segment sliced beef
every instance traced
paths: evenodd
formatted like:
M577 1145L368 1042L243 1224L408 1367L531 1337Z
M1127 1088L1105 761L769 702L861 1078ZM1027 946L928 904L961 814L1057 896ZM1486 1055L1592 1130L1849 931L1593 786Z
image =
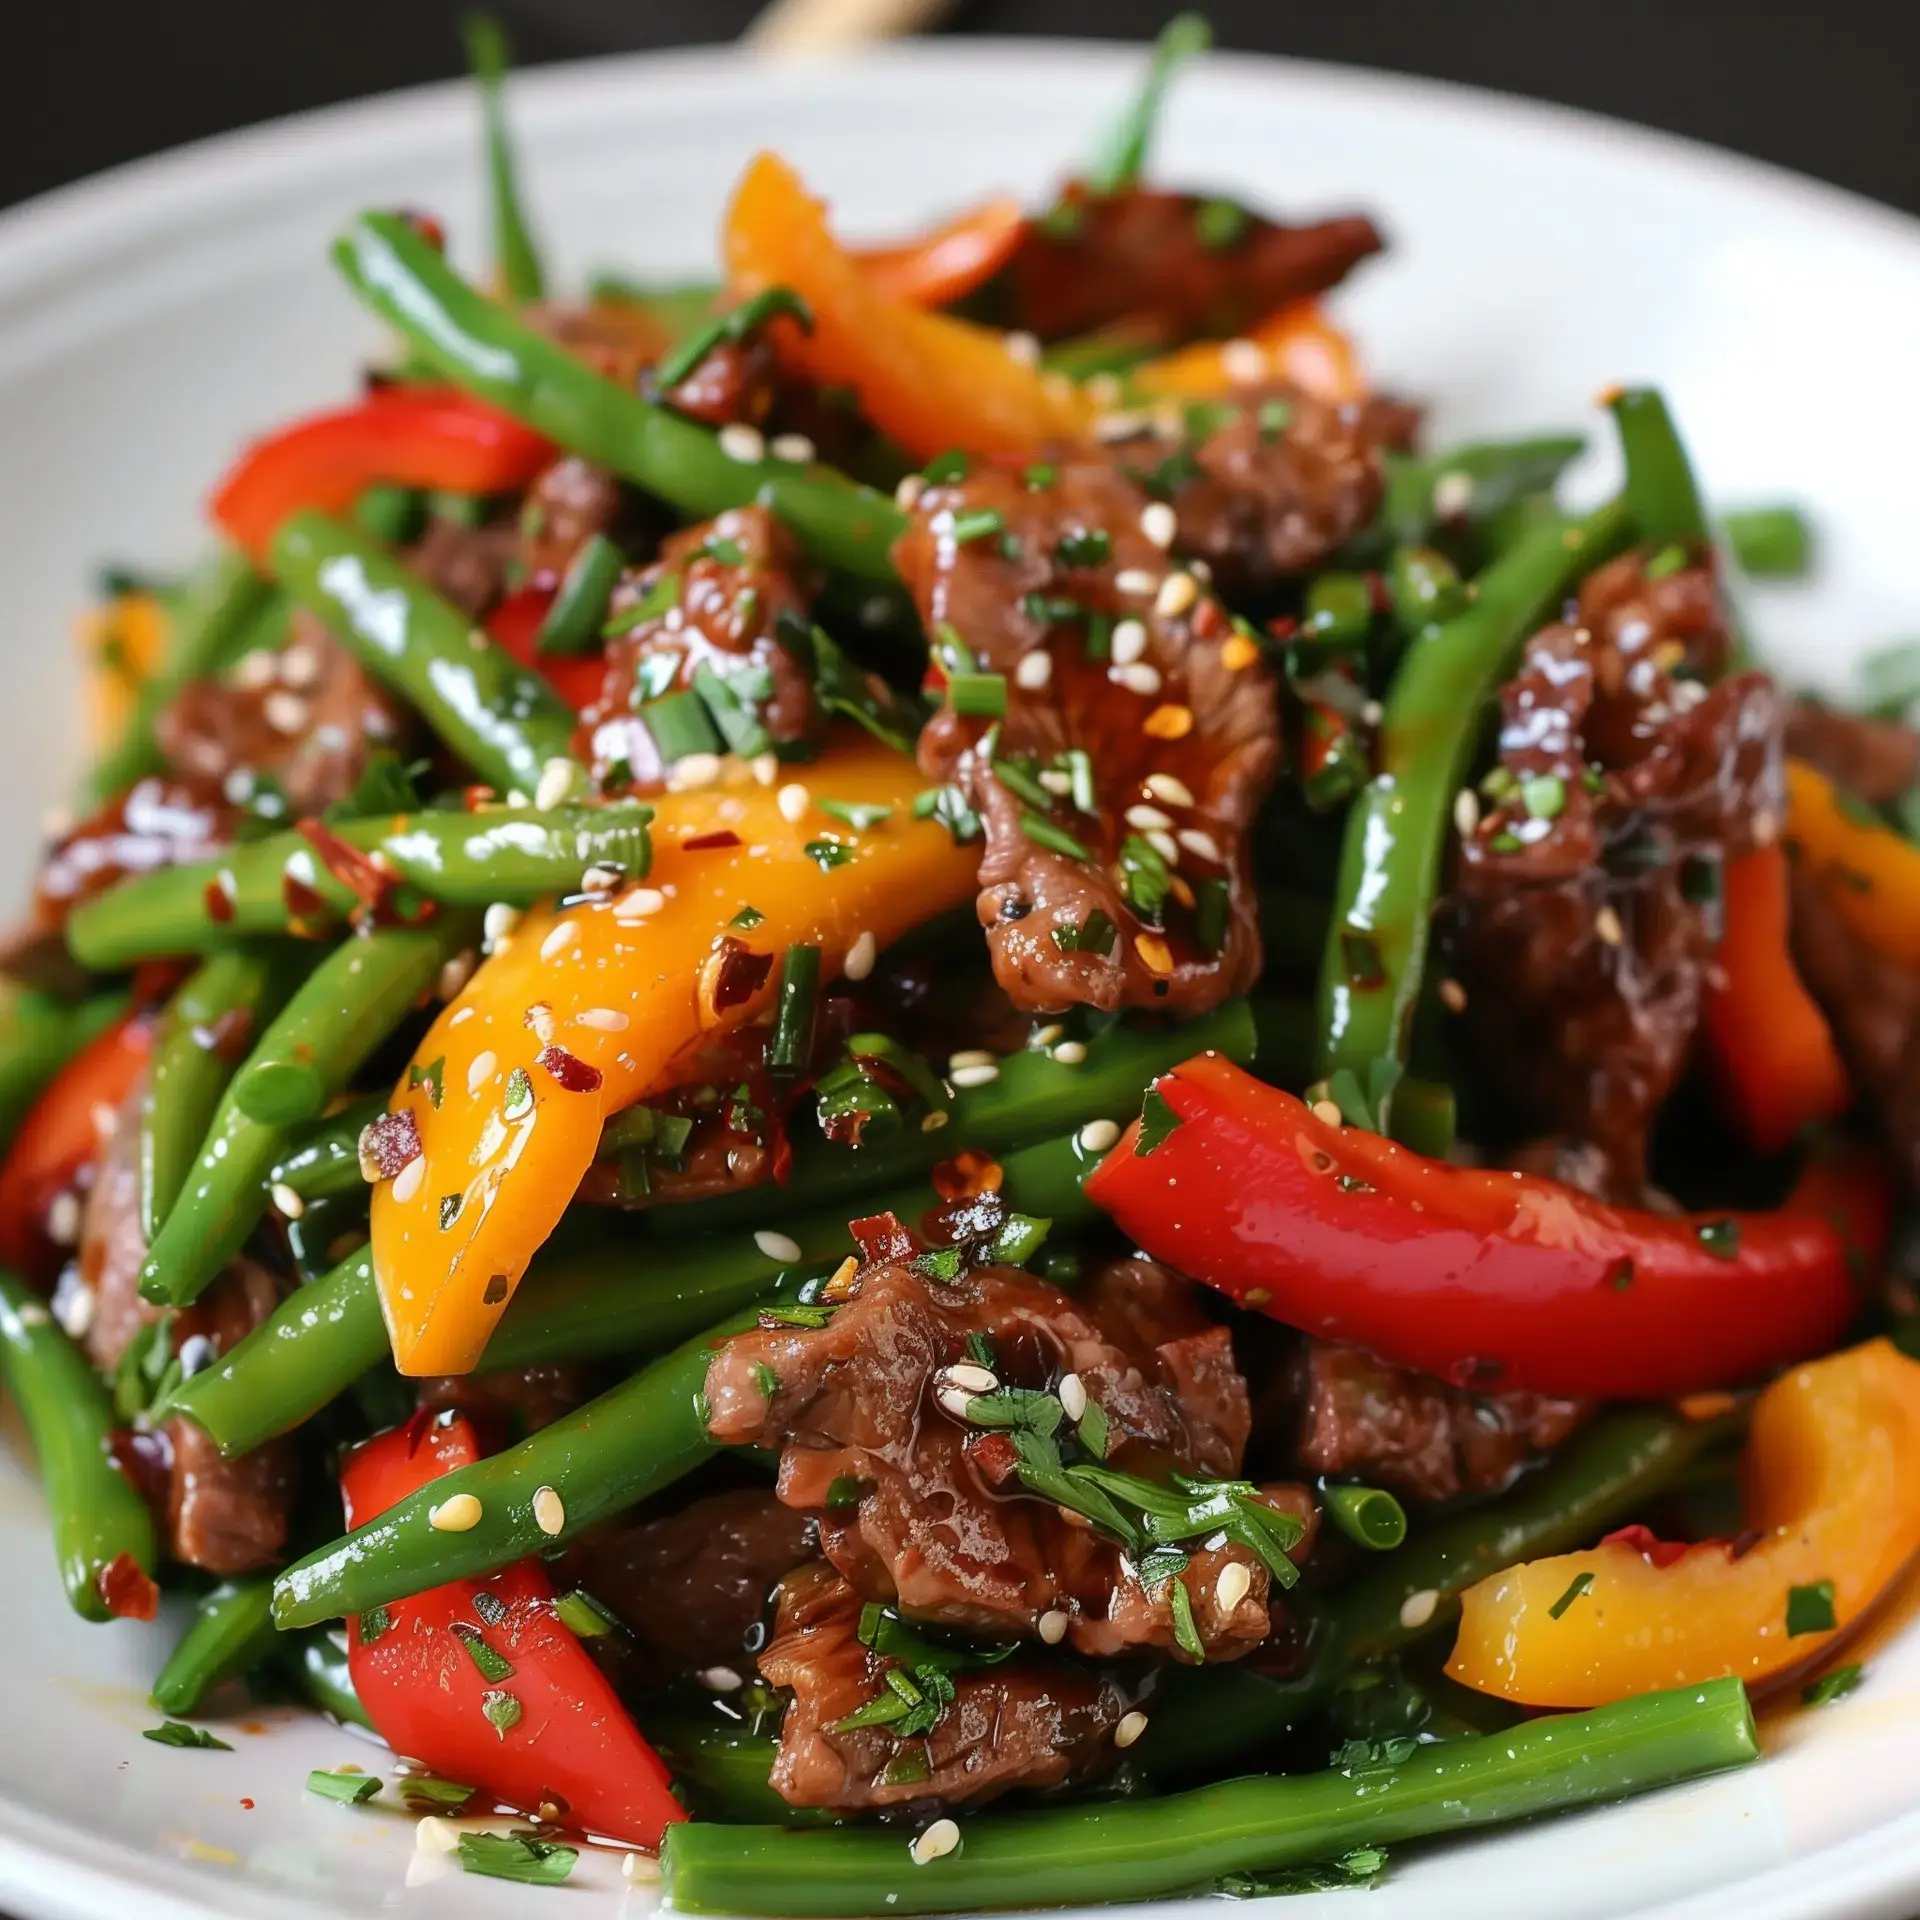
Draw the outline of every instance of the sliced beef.
M1476 1394L1378 1360L1357 1348L1307 1339L1298 1357L1293 1385L1298 1410L1298 1461L1313 1474L1350 1475L1382 1485L1411 1499L1430 1502L1501 1489L1530 1457L1558 1445L1590 1411L1586 1402L1522 1392Z
M753 1637L762 1624L776 1584L817 1550L812 1517L782 1503L766 1488L744 1488L706 1496L677 1511L589 1534L568 1549L564 1576L613 1611L631 1631L645 1660L647 1681L657 1686L719 1667L747 1670Z
M1043 1789L1099 1776L1115 1762L1112 1733L1126 1710L1126 1700L1114 1682L1060 1660L1019 1656L1003 1665L952 1675L953 1694L929 1732L903 1740L885 1726L838 1730L842 1721L876 1699L894 1662L871 1653L856 1637L863 1599L841 1576L816 1562L789 1574L781 1586L775 1638L759 1661L764 1679L792 1692L770 1781L790 1805L855 1810L924 1801L976 1804L1015 1788Z
M1259 972L1260 954L1245 835L1280 762L1274 683L1257 646L1164 547L1172 514L1105 458L1062 458L1031 478L988 469L920 492L894 557L930 635L950 635L982 669L1005 676L1006 712L995 724L944 707L921 734L919 761L931 778L951 784L984 824L985 845L977 906L999 984L1026 1011L1148 1005L1191 1017L1246 989Z
M1790 756L1813 765L1840 786L1874 807L1891 806L1920 779L1920 734L1902 723L1845 713L1808 699L1792 701L1785 718L1785 750Z
M1081 1518L1023 1489L1008 1434L965 1417L982 1341L998 1385L1053 1392L1070 1373L1111 1423L1107 1462L1129 1472L1234 1474L1250 1430L1246 1389L1232 1365L1226 1329L1201 1322L1167 1277L1140 1261L1130 1274L1104 1278L1086 1305L1017 1269L968 1263L981 1241L954 1242L968 1257L930 1261L891 1219L864 1226L869 1254L824 1328L769 1326L734 1337L716 1358L707 1377L711 1433L723 1442L782 1448L778 1487L783 1502L819 1514L823 1552L864 1598L895 1600L914 1617L990 1634L1032 1634L1045 1613L1065 1612L1070 1641L1089 1655L1176 1647L1172 1582L1146 1587L1120 1549ZM1267 1568L1236 1542L1202 1542L1180 1575L1208 1659L1237 1658L1268 1634ZM931 1228L940 1239L1002 1214L992 1196L954 1208ZM1271 1502L1299 1515L1309 1503L1296 1489L1276 1491ZM1237 1572L1223 1598L1219 1580L1230 1564Z
M554 1363L460 1376L426 1377L417 1384L417 1405L425 1411L456 1410L467 1417L481 1437L486 1453L498 1452L566 1416L595 1395L596 1387L592 1369L584 1365Z
M659 396L676 411L717 428L737 422L759 427L765 426L778 396L774 353L762 334L747 341L722 341L710 349L682 381Z
M433 516L403 556L407 566L444 599L475 620L482 620L508 593L521 560L519 524L495 519L474 527L449 517Z
M647 309L633 301L600 298L586 304L544 303L522 310L523 319L605 377L630 390L637 388L643 374L672 343L665 329Z
M1648 1128L1683 1067L1698 1019L1703 981L1717 942L1716 868L1777 834L1782 806L1779 703L1765 675L1737 673L1707 684L1728 659L1730 642L1709 560L1699 558L1675 570L1636 551L1596 571L1581 589L1576 616L1536 633L1501 698L1500 767L1487 809L1461 842L1452 927L1452 965L1476 1057L1529 1129L1600 1150L1606 1198L1637 1203L1645 1197Z
M216 780L170 774L145 777L57 839L44 858L36 882L35 916L43 928L58 928L76 905L116 884L120 879L206 858L229 843L240 809L227 800Z
M584 746L604 791L652 791L666 784L667 772L641 711L650 701L694 687L697 678L715 674L746 714L756 715L775 744L790 745L814 738L822 722L809 669L778 636L783 615L805 621L810 583L795 541L768 508L738 508L669 537L654 564L622 580L611 603L611 618L635 612L636 624L610 642L601 696L583 715Z
M1339 283L1357 263L1382 249L1384 240L1369 218L1349 216L1303 226L1285 226L1249 213L1225 234L1210 203L1192 195L1141 188L1110 195L1093 195L1081 182L1069 182L1052 216L1029 227L1007 271L1011 323L1052 341L1127 318L1160 324L1169 336L1235 333L1289 302L1321 293Z
M555 587L582 547L596 536L611 533L622 515L624 500L619 484L610 473L575 455L564 455L542 471L532 483L522 507L518 528L525 585L537 588Z

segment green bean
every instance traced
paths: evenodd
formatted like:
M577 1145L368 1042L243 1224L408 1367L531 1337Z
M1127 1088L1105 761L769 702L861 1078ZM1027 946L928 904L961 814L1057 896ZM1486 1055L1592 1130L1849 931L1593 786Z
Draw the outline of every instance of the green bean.
M1618 430L1625 462L1624 498L1639 538L1650 545L1709 538L1707 515L1688 455L1663 396L1656 388L1619 389L1607 399Z
M712 432L604 378L461 281L425 237L399 216L368 212L335 243L334 259L360 298L402 332L408 343L439 375L492 402L568 449L608 468L695 520L762 500L773 508L818 560L872 580L893 580L889 549L906 524L892 501L821 466L766 459L735 460Z
M155 1680L150 1703L165 1715L184 1716L194 1712L208 1693L224 1681L253 1668L274 1650L278 1637L271 1618L271 1579L263 1575L223 1582L198 1600L194 1619Z
M650 1216L656 1233L673 1235L775 1220L789 1207L841 1203L912 1176L968 1147L991 1153L1102 1119L1126 1121L1137 1111L1143 1090L1155 1077L1202 1050L1215 1049L1242 1065L1252 1064L1256 1051L1254 1016L1246 1002L1237 1000L1194 1022L1158 1028L1116 1026L1086 1042L1084 1061L1070 1065L1037 1048L1003 1056L997 1077L985 1086L955 1091L945 1124L929 1134L915 1129L853 1148L811 1133L796 1141L790 1178L782 1185L753 1188L694 1205L655 1208Z
M648 1741L671 1770L677 1789L686 1789L698 1818L735 1822L775 1822L789 1826L837 1825L842 1817L831 1809L791 1807L770 1784L769 1776L777 1747L772 1735L752 1732L738 1721L723 1719L710 1709L705 1713L676 1702L641 1708L637 1716Z
M1340 1531L1359 1545L1375 1551L1397 1549L1407 1537L1407 1515L1397 1499L1383 1488L1351 1484L1335 1484L1322 1488L1322 1506Z
M318 1122L294 1141L287 1153L270 1168L266 1178L268 1189L285 1188L305 1203L359 1192L365 1185L359 1161L358 1144L362 1131L386 1111L387 1099L383 1094L359 1098Z
M139 688L121 737L89 768L82 795L89 807L113 798L147 775L160 771L164 763L154 730L157 717L186 683L219 671L256 645L278 644L285 617L285 602L237 549L225 549L192 582L169 614L169 642L165 658Z
M1471 607L1410 643L1391 685L1377 744L1377 772L1348 814L1331 925L1320 976L1321 1073L1349 1067L1363 1080L1374 1059L1404 1060L1410 1019L1420 991L1429 931L1455 799L1478 741L1483 712L1525 640L1575 582L1624 544L1630 523L1618 502L1577 523L1543 528L1481 575Z
M310 1063L316 1075L315 1096L322 1101L347 1083L434 982L444 962L477 934L471 916L450 912L422 928L395 927L347 940L326 956L263 1034L248 1062L295 1060ZM183 1305L195 1298L243 1244L267 1206L265 1175L284 1150L288 1128L255 1121L241 1109L231 1085L219 1104L187 1183L150 1248L140 1279L142 1295L158 1304Z
M1273 1680L1241 1666L1182 1669L1164 1689L1140 1748L1140 1764L1157 1782L1213 1773L1267 1747L1318 1710L1345 1673L1360 1664L1390 1656L1458 1619L1460 1594L1480 1580L1520 1562L1569 1550L1626 1521L1674 1483L1731 1430L1728 1422L1694 1422L1661 1408L1626 1407L1604 1414L1562 1447L1550 1461L1497 1500L1420 1531L1325 1603L1289 1602L1313 1651L1305 1667L1287 1680Z
M1791 504L1726 511L1721 517L1721 528L1743 571L1752 578L1797 578L1807 574L1813 558L1813 532L1805 512Z
M128 995L119 991L98 995L77 1003L65 1003L46 993L0 983L0 1150L6 1146L36 1100L64 1064L128 1010Z
M510 57L505 35L495 18L473 14L462 25L469 65L479 86L482 107L484 155L490 195L495 266L504 291L517 302L539 301L544 294L544 275L521 205L513 148L505 116L503 84Z
M61 1579L74 1610L93 1622L113 1618L108 1592L129 1566L150 1582L158 1551L153 1520L145 1501L116 1465L108 1443L117 1418L99 1377L52 1318L47 1306L12 1273L0 1268L0 1376L19 1409L40 1474Z
M373 1723L359 1700L351 1678L346 1652L336 1639L334 1630L322 1630L298 1636L284 1667L311 1703L340 1722L373 1731Z
M278 1012L295 985L294 960L285 952L230 949L211 955L177 991L156 1038L140 1103L138 1163L142 1235L150 1244L181 1191L212 1117L241 1057L241 1043Z
M68 947L83 964L101 972L150 959L213 949L246 936L327 931L367 903L352 884L335 873L311 838L295 830L236 845L216 858L132 877L78 906L67 923ZM649 807L625 803L606 807L568 807L549 812L493 806L479 812L429 811L328 823L327 833L397 876L395 906L412 908L404 890L459 906L522 905L577 889L586 870L597 866L632 880L644 877L650 863Z
M1450 559L1431 547L1402 546L1395 548L1388 562L1388 581L1395 621L1408 638L1414 638L1429 626L1456 618L1469 604L1465 585Z
M1083 176L1089 193L1102 196L1122 193L1135 187L1143 174L1162 98L1180 66L1212 45L1212 28L1207 18L1196 13L1183 13L1166 22L1155 43L1146 77L1140 90L1105 137Z
M501 793L517 790L532 796L556 762L584 781L571 756L576 715L542 674L521 665L459 609L441 597L377 542L345 521L309 509L289 516L276 531L269 556L274 575L295 600L317 614L371 674L409 702L448 747Z
M919 1865L903 1833L870 1827L807 1831L684 1823L669 1829L662 1853L664 1895L675 1911L803 1917L867 1913L906 1914L1129 1901L1187 1893L1233 1876L1254 1876L1431 1834L1456 1832L1632 1794L1752 1761L1759 1753L1751 1710L1739 1680L1721 1679L1577 1713L1540 1718L1505 1733L1430 1746L1397 1765L1240 1779L1158 1799L1125 1799L968 1819L957 1850Z
M536 651L543 655L576 655L598 649L608 604L625 562L619 547L604 534L595 533L580 547L569 564L536 636Z
M700 282L661 286L640 283L623 274L603 269L588 275L588 294L593 303L605 302L639 309L651 318L669 338L679 338L708 321L724 297L725 289L717 282Z
M1380 520L1389 539L1402 545L1428 542L1436 531L1462 518L1486 520L1520 497L1551 489L1567 466L1586 450L1584 435L1549 435L1511 441L1466 443L1435 455L1390 457Z

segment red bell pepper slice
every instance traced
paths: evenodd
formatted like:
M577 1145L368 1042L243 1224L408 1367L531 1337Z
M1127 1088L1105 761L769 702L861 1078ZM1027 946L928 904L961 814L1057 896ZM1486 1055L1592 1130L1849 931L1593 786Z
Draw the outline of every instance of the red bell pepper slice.
M530 1559L482 1579L456 1581L347 1621L349 1671L359 1698L378 1732L398 1752L505 1805L558 1818L567 1827L651 1849L657 1848L666 1826L687 1816L671 1792L669 1772L635 1726L603 1673L556 1613L550 1584L540 1564ZM423 1415L368 1442L348 1458L341 1476L348 1526L361 1525L429 1482L481 1457L473 1429L463 1415Z
M1703 1020L1712 1074L1728 1118L1762 1153L1776 1153L1791 1143L1805 1125L1835 1118L1851 1104L1851 1089L1829 1025L1798 976L1789 951L1789 872L1785 851L1777 842L1727 864L1723 878L1724 933L1717 956L1718 970L1704 998Z
M527 487L554 456L552 444L511 417L455 389L433 386L390 386L377 389L355 405L311 415L253 444L221 483L209 504L212 520L257 561L262 560L279 525L297 509L345 512L369 485L380 482L469 493L517 492Z
M582 655L542 654L537 651L537 637L554 597L553 589L526 586L509 595L486 622L490 636L520 663L540 673L577 713L600 697L605 677L605 658L598 652Z
M114 1022L70 1059L30 1107L0 1169L0 1261L32 1280L49 1283L66 1253L47 1236L47 1214L59 1194L72 1187L81 1170L98 1158L103 1138L95 1115L102 1109L117 1116L150 1056L155 1022L150 1012L134 1012Z
M1828 1198L1806 1211L1675 1217L1608 1207L1554 1181L1433 1161L1364 1129L1327 1124L1296 1098L1209 1054L1192 1059L1154 1083L1145 1146L1138 1121L1089 1178L1086 1191L1147 1251L1283 1322L1465 1386L1612 1398L1662 1398L1736 1385L1834 1345L1859 1305L1845 1236L1828 1215Z

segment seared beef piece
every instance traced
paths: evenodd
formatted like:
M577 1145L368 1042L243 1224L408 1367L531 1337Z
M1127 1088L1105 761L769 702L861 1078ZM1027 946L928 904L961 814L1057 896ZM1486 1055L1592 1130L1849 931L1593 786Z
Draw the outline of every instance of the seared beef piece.
M1443 1501L1467 1492L1492 1492L1504 1486L1531 1455L1557 1446L1589 1413L1589 1403L1524 1392L1476 1394L1374 1358L1360 1349L1309 1338L1302 1344L1292 1385L1299 1410L1299 1461L1303 1472L1355 1476L1417 1501Z
M540 473L529 488L518 525L525 584L537 588L555 587L582 547L595 537L612 530L622 511L623 499L618 482L608 472L574 455L563 455Z
M1197 472L1172 491L1178 518L1177 548L1210 564L1220 589L1230 595L1259 592L1312 569L1369 523L1379 504L1384 481L1380 427L1395 423L1361 404L1337 405L1285 387L1234 394L1234 405L1192 450ZM1273 426L1284 407L1285 427Z
M222 677L188 683L161 714L155 731L167 760L193 778L223 782L242 769L268 776L284 793L291 817L315 814L351 794L373 750L398 745L403 731L402 711L317 618L303 610L295 614L286 646L277 653L263 650L247 655Z
M1169 336L1235 333L1285 304L1335 287L1358 262L1381 250L1385 242L1370 220L1356 215L1293 228L1251 214L1230 245L1207 245L1198 217L1204 202L1197 196L1141 188L1095 197L1079 182L1067 183L1055 218L1030 224L1007 271L1012 323L1051 341L1131 317L1163 324Z
M439 595L476 621L483 620L508 592L511 572L520 555L520 531L515 521L490 521L475 528L448 517L431 517L418 538L402 555L407 565Z
M228 843L240 810L224 797L216 780L157 775L143 779L60 837L47 853L36 881L35 917L43 928L57 928L76 905L127 877L208 857Z
M587 1534L567 1549L563 1576L614 1612L629 1628L644 1659L646 1683L659 1686L716 1667L750 1670L749 1643L764 1617L777 1582L816 1551L812 1518L783 1504L765 1488L746 1488L706 1496L675 1512Z
M1773 838L1783 805L1778 700L1764 675L1734 674L1709 687L1696 677L1722 668L1731 646L1709 564L1703 560L1650 580L1637 551L1598 569L1580 590L1577 624L1553 624L1535 634L1502 697L1501 764L1509 787L1462 842L1454 908L1453 971L1466 996L1464 1019L1478 1059L1530 1129L1598 1147L1606 1160L1605 1198L1637 1203L1644 1197L1648 1129L1686 1061L1718 935L1712 896L1715 865Z
M1028 830L1033 804L996 775L983 752L989 723L942 709L920 736L919 763L932 778L959 786L985 827L978 909L1000 986L1025 1011L1145 1004L1191 1017L1244 990L1259 973L1260 951L1244 836L1280 761L1274 685L1257 647L1142 528L1148 496L1104 459L1062 457L1045 487L992 469L921 492L894 557L930 634L949 624L984 669L1006 676L1006 715L992 728L997 753L1046 785L1064 782L1062 755L1084 750L1094 792L1092 813L1058 797L1049 818L1090 853L1088 860L1043 844ZM1215 890L1228 886L1217 951L1202 947L1195 889ZM1006 534L955 543L956 518L997 512ZM1128 897L1122 859L1153 869ZM1097 630L1110 657L1089 659L1089 639Z
M1042 1789L1099 1776L1117 1758L1111 1736L1128 1704L1114 1683L1063 1661L1035 1656L952 1676L954 1694L927 1735L903 1740L885 1726L836 1731L838 1724L876 1698L894 1661L873 1655L857 1638L863 1598L832 1570L816 1563L796 1569L782 1582L775 1638L759 1661L765 1680L792 1693L770 1782L790 1805L854 1810L930 1800L977 1803L1017 1787Z
M1835 911L1820 886L1796 871L1792 877L1791 931L1794 962L1806 986L1826 1013L1854 1084L1873 1106L1894 1159L1912 1189L1920 1190L1920 975L1886 956L1860 938Z
M1920 734L1904 724L1845 713L1802 698L1789 704L1785 718L1785 750L1790 756L1810 763L1843 788L1875 808L1893 804L1920 779Z
M234 1460L222 1460L205 1432L181 1416L165 1422L150 1453L167 1474L157 1500L168 1552L180 1562L225 1576L275 1565L284 1548L299 1456L289 1441L278 1439ZM132 1091L102 1152L85 1206L77 1265L64 1274L55 1304L65 1325L85 1322L84 1348L96 1366L111 1371L141 1330L168 1316L138 1296L138 1276L147 1249L139 1218L137 1148L143 1082ZM280 1286L262 1267L241 1256L230 1264L195 1304L172 1315L169 1336L172 1351L196 1370L232 1348L279 1305Z
M455 1409L472 1421L488 1453L499 1451L561 1419L593 1397L596 1389L589 1367L559 1363L459 1376L426 1377L418 1382L417 1403L421 1410Z
M805 620L810 586L794 539L766 507L737 508L669 537L653 565L623 579L612 598L612 617L636 606L663 580L679 583L673 602L608 643L605 681L600 696L583 714L584 746L603 789L653 791L665 784L667 774L638 709L667 692L689 688L702 666L714 671L758 717L775 743L791 744L812 738L821 722L809 670L777 637L783 613Z
M724 341L711 348L687 377L659 397L677 412L716 427L738 422L763 427L777 399L774 353L762 334L746 342Z
M1066 1611L1073 1645L1101 1657L1144 1646L1175 1651L1170 1585L1146 1591L1119 1549L1078 1517L1023 1492L1006 1434L970 1424L954 1410L946 1368L969 1362L969 1335L986 1337L1001 1385L1046 1390L1072 1371L1112 1423L1108 1460L1125 1471L1233 1474L1250 1429L1245 1386L1232 1366L1226 1329L1201 1323L1148 1263L1102 1283L1087 1306L1017 1269L961 1263L950 1282L915 1262L916 1241L896 1224L868 1231L869 1257L825 1328L762 1328L732 1338L707 1374L711 1434L722 1442L782 1448L778 1493L787 1504L819 1513L824 1554L866 1599L896 1599L910 1616L990 1634L1031 1634L1045 1612ZM1235 1543L1196 1550L1182 1579L1208 1659L1238 1658L1268 1634L1268 1575L1263 1563ZM949 1210L935 1231L973 1233L979 1219L1003 1217L992 1199ZM1218 1579L1230 1561L1246 1569L1250 1584L1231 1608L1220 1602ZM1298 1514L1308 1502L1298 1489L1278 1490L1271 1502ZM1153 1313L1154 1295L1164 1285L1167 1321Z
M671 343L666 332L650 313L632 302L608 299L581 305L545 303L521 310L523 319L607 378L630 390L638 387L644 370L652 365Z

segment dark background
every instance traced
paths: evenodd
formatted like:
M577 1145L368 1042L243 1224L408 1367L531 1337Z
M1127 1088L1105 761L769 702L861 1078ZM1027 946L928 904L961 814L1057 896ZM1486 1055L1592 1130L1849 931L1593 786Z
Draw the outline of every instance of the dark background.
M1920 137L1915 136L1913 75L1920 66L1920 6L1913 0L1320 0L1213 0L1210 10L1223 44L1445 77L1586 107L1737 148L1920 212ZM295 110L454 74L460 65L455 26L473 0L16 0L8 9L6 110L0 117L0 205L165 146ZM494 0L526 62L733 37L755 11L754 0ZM1178 0L963 0L947 32L1147 37Z

